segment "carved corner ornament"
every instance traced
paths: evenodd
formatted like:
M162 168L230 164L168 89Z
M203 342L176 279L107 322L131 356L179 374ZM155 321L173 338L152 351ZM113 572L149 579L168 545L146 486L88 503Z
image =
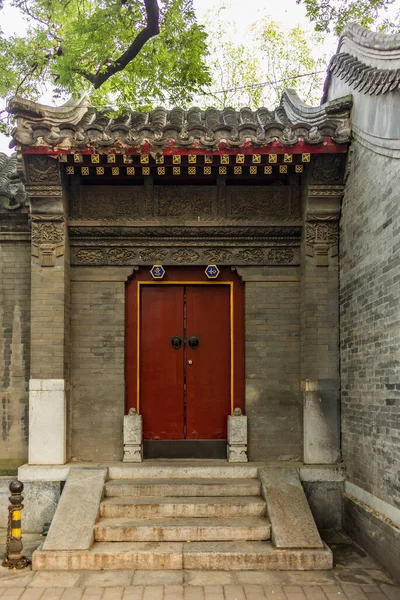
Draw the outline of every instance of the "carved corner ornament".
M31 234L32 250L32 255L39 258L40 267L54 267L56 258L64 254L65 235L64 226L64 217L61 215L42 215L40 216L36 215L32 217L32 230Z
M337 216L311 216L307 218L305 234L306 255L315 258L317 266L329 266L329 256L333 257L338 255L339 229L339 224Z

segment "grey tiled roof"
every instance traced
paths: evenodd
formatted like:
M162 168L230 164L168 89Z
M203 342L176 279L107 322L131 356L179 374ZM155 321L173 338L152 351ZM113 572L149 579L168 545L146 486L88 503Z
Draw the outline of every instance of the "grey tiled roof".
M296 93L288 90L283 94L280 106L272 112L266 108L260 108L254 111L247 107L239 110L209 108L205 110L195 107L185 110L179 108L167 109L159 107L149 112L129 111L117 117L109 110L97 110L85 99L78 103L69 103L57 108L45 106L17 97L10 102L9 111L17 117L17 128L13 131L13 145L47 147L58 149L80 150L93 147L99 151L112 147L141 148L145 146L160 149L171 147L217 150L221 148L262 147L276 141L288 146L304 141L310 144L320 144L326 137L337 143L347 143L350 137L349 115L351 107L351 97L347 97L316 107L310 107L301 102Z

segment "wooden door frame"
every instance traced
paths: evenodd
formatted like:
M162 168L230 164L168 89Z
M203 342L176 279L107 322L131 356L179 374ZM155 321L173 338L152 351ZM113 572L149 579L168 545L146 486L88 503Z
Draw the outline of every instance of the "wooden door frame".
M140 294L143 285L209 285L228 285L230 290L230 348L231 366L230 381L231 415L235 408L240 408L244 414L244 285L239 275L230 268L220 268L220 274L217 280L208 280L204 272L205 267L165 267L166 273L163 280L153 280L149 268L143 267L138 271L134 272L126 283L125 306L125 405L126 413L134 407L140 415Z

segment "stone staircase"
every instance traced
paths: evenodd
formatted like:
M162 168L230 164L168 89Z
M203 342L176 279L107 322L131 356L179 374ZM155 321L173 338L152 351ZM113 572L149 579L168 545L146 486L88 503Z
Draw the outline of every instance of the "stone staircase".
M91 536L83 538L82 531L70 545L61 542L67 516L69 490L76 500L76 481L68 487L68 482L47 539L42 549L35 552L33 558L33 569L205 569L209 570L256 569L289 569L332 568L331 553L322 544L315 548L277 548L271 541L271 524L267 514L267 503L262 494L262 482L258 476L258 469L246 467L184 468L119 467L109 468L109 480L102 482L97 515L92 521Z

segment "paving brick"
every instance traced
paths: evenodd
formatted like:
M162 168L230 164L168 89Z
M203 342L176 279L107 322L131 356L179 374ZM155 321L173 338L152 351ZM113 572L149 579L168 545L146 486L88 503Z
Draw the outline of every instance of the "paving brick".
M41 589L30 589L32 588L25 590L21 596L20 595L20 600L38 600L43 597L45 590Z
M61 600L81 600L84 590L81 588L71 588L64 590L62 597L61 595Z
M204 586L204 596L205 600L224 600L224 597L223 586L215 585L208 585Z
M400 587L396 586L386 585L381 585L380 587L389 600L400 600Z
M244 589L246 600L265 600L265 596L264 591L261 585L244 585L243 587Z
M225 600L246 600L244 590L242 586L232 585L225 585L224 588L224 592Z
M323 590L320 586L310 585L308 586L302 586L302 590L307 599L308 600L326 600L326 596Z
M342 582L341 587L346 597L350 600L367 600L367 596L358 584L347 583L343 583Z
M159 586L155 585L153 586L145 586L144 589L143 600L163 600L164 591L164 587L159 585Z
M185 586L184 589L184 600L204 600L204 592L202 587L193 587Z
M124 600L142 600L144 591L144 586L128 586L124 588L123 599Z
M267 586L263 586L264 592L267 599L268 600L286 600L286 597L282 586L278 585L269 585Z
M184 596L184 590L183 585L165 585L164 588L164 600L183 600Z

